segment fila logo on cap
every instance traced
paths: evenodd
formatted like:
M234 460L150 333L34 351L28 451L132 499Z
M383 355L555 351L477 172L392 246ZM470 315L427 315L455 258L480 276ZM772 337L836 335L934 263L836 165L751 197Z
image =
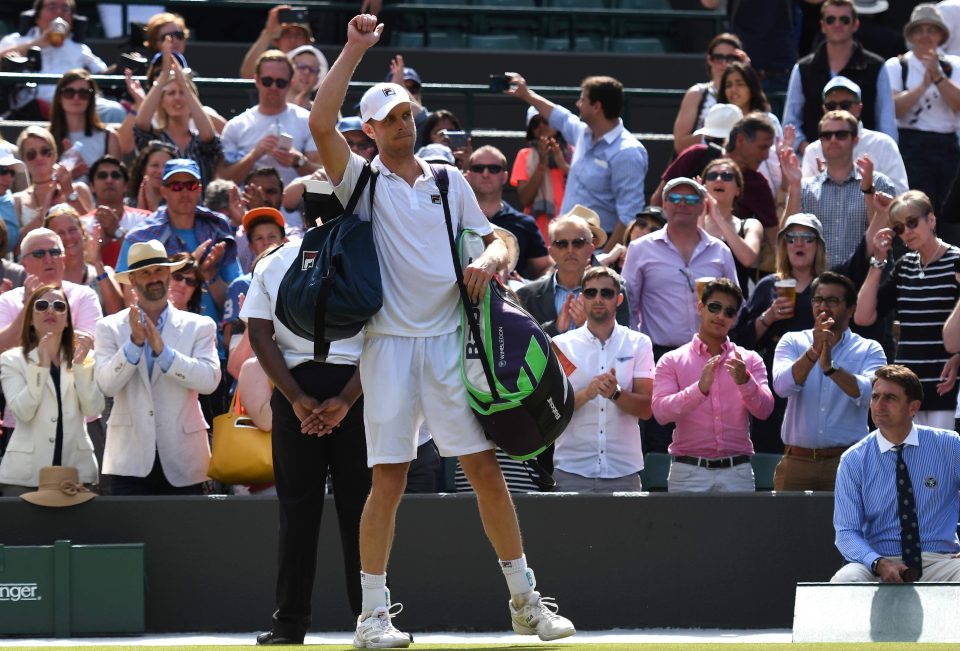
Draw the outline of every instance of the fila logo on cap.
M384 87L385 88L382 88L383 95L387 97L392 96L396 94L393 88L388 87Z

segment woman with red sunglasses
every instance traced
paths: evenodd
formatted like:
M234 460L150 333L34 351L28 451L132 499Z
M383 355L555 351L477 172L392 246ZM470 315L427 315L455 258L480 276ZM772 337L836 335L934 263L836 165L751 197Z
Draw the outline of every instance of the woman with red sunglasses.
M94 356L92 350L82 358L75 353L74 334L68 301L62 290L55 285L42 285L30 295L24 307L24 318L20 345L0 354L0 380L8 407L17 419L12 436L0 464L0 494L7 497L21 495L38 487L40 468L48 466L70 466L78 469L81 482L88 485L97 483L98 469L93 444L86 430L84 416L98 416L104 407L104 398L94 379Z
M49 208L60 203L68 203L82 215L92 209L94 204L92 194L85 183L74 182L69 171L63 166L56 164L57 148L53 135L45 128L34 126L29 126L23 130L17 140L19 158L25 162L32 183L24 190L14 195L14 205L20 226L19 243L28 232L41 226Z

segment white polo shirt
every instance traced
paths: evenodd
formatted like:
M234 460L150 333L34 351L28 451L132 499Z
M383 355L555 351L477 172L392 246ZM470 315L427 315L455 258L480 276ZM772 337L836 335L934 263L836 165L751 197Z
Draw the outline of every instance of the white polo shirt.
M305 155L318 150L310 132L308 124L309 112L299 106L288 103L285 111L274 115L266 115L260 112L259 106L254 106L228 121L220 137L225 161L229 164L234 164L255 148L258 142L266 136L286 133L292 136L292 147ZM253 169L260 167L274 168L280 176L284 186L288 185L300 175L294 168L281 165L270 154L266 154L254 163Z
M930 84L916 103L908 111L905 115L896 119L898 128L940 133L954 133L958 126L957 114L949 106L936 85ZM898 57L889 58L884 65L892 91L896 93L921 85L926 70L923 64L910 50L902 57L907 64L908 70L906 88L904 88L901 63ZM960 82L960 57L949 55L942 55L952 66L951 80L956 83Z
M617 404L599 395L575 411L572 420L563 434L556 442L554 461L556 468L590 478L618 478L637 472L643 468L643 456L638 419L615 405ZM552 339L577 369L569 377L575 392L587 387L595 376L615 370L615 374L623 389L632 387L633 379L654 379L655 368L651 339L646 335L616 323L610 338L603 343L593 335L586 324Z
M365 333L409 337L438 336L456 331L460 324L459 296L440 195L428 164L418 158L423 173L411 187L404 179L388 170L377 155L371 165L380 172L374 197L373 232L379 259L383 288L383 307L367 324ZM492 226L479 207L473 191L458 170L448 166L449 200L455 235L461 230L469 228L481 235L493 233ZM343 206L347 205L366 160L352 152L343 179L333 190ZM370 218L369 183L357 204L356 211L364 221Z
M253 272L252 279L239 316L245 323L250 317L273 321L276 341L288 368L293 368L305 362L314 360L314 341L299 336L284 326L275 316L278 289L287 270L298 257L301 241L285 243L280 249L264 258ZM332 342L325 363L357 366L362 346L363 332L349 339Z

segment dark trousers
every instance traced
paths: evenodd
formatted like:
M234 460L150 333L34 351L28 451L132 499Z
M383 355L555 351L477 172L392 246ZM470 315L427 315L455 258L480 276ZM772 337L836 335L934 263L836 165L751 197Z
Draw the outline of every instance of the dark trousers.
M960 163L960 149L955 133L944 134L905 129L899 129L899 146L911 189L923 191L930 199L935 214L940 215L943 202L951 188Z
M120 496L155 495L204 495L204 483L180 487L176 487L169 483L163 472L162 465L158 454L156 454L154 463L150 473L144 478L139 477L116 475L103 475L107 480L106 485L109 489L109 494Z
M275 388L271 401L273 416L272 442L276 486L280 509L279 564L276 588L277 611L273 614L273 633L293 639L302 639L311 622L311 599L316 570L318 544L327 475L331 474L338 519L349 602L355 617L361 612L359 536L360 519L371 484L371 473L367 466L362 397L353 407L338 427L330 434L321 437L300 433L300 422L287 399ZM298 366L291 371L301 388L319 401L337 395L356 371L356 367L308 362Z

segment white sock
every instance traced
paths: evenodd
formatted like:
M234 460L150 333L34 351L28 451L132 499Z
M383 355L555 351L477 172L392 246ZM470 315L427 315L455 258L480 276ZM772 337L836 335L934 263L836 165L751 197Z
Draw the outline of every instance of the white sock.
M529 599L533 592L535 585L535 579L532 570L527 567L525 554L518 559L506 561L500 560L501 569L505 577L514 605L519 607Z
M362 608L361 619L368 617L375 609L380 607L389 608L390 604L390 592L386 585L386 574L370 574L361 572L362 601Z

